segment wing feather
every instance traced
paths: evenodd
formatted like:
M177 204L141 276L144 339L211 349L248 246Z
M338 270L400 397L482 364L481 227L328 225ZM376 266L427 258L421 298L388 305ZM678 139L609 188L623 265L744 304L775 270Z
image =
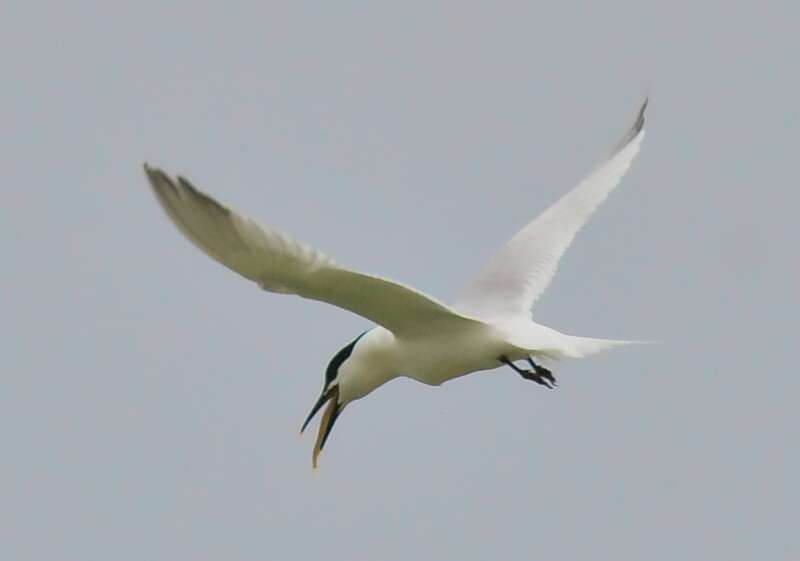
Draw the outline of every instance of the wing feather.
M399 336L418 337L483 325L477 321L465 317L429 296L394 281L340 267L330 258L319 251L277 230L260 224L220 203L180 176L175 181L162 171L145 165L145 171L159 203L177 228L195 245L212 258L269 291L296 295L336 305L376 322Z
M466 287L454 307L458 311L479 318L527 317L533 305L550 283L557 270L559 261L577 233L596 209L619 183L638 152L644 136L644 115L647 104L646 99L639 110L633 125L628 129L608 160L601 165L583 181L521 230L497 253L473 282Z

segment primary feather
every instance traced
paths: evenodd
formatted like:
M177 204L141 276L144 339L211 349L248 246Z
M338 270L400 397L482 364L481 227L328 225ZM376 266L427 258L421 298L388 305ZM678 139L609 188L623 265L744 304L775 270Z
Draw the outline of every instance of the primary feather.
M221 204L195 187L186 179L179 177L174 181L162 171L145 165L145 170L157 199L171 220L186 237L209 256L269 291L297 295L335 305L365 317L401 336L423 337L427 334L445 332L477 323L430 297L394 281L341 267L321 252L277 230L261 224Z
M455 304L455 309L474 317L493 319L522 316L528 317L531 308L550 283L557 270L559 261L577 233L600 204L619 183L638 152L644 136L644 114L647 104L645 99L634 123L626 132L609 159L578 185L521 230L496 254L474 281L467 286Z

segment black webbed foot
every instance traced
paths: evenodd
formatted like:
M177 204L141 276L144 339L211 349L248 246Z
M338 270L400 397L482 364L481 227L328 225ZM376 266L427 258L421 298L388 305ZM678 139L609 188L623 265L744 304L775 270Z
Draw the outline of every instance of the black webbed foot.
M501 356L498 360L514 369L522 377L527 380L533 381L550 389L552 389L558 385L550 370L540 366L535 363L528 357L528 363L532 366L533 370L528 370L517 367L514 363L505 356Z
M550 370L537 364L529 357L527 359L528 363L532 366L535 372L543 379L547 381L551 384L551 387L557 386L558 384L555 378Z
M557 382L552 381L552 375L549 376L541 374L535 371L524 371L524 373L520 371L520 374L523 378L528 380L533 381L548 388L548 389L552 389L557 386Z

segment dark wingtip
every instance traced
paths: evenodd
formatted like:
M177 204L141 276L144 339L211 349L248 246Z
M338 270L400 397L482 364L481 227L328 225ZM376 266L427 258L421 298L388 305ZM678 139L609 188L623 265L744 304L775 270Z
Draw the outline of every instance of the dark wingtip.
M627 146L636 138L638 137L644 128L646 120L645 117L646 110L649 102L649 96L646 96L639 109L635 120L631 127L626 132L622 138L618 143L612 152L611 157L615 156Z
M143 169L145 173L152 183L159 180L171 182L166 174L160 169L156 167L151 167L148 162L143 162Z
M197 200L203 203L208 208L226 215L230 215L231 213L229 209L207 194L196 187L187 179L181 175L176 176L177 183L180 187L189 193Z
M157 167L152 167L149 163L145 161L142 165L144 172L149 176L161 175L165 175L163 171Z
M635 122L631 130L634 131L634 136L640 132L643 128L645 123L645 114L649 101L649 95L645 97L645 98L640 108Z

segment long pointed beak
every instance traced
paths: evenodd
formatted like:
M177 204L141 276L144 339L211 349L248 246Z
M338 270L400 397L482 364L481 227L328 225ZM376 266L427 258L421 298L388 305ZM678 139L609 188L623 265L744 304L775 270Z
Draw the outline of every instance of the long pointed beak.
M302 434L310 422L313 418L326 402L332 397L334 388L330 388L326 390L328 391L323 391L319 398L313 407L311 411L301 427L300 434Z
M338 417L342 409L338 401L338 387L334 387L330 392L330 400L321 421L317 438L314 447L312 457L312 465L313 469L317 469L318 465L318 457L323 448Z

